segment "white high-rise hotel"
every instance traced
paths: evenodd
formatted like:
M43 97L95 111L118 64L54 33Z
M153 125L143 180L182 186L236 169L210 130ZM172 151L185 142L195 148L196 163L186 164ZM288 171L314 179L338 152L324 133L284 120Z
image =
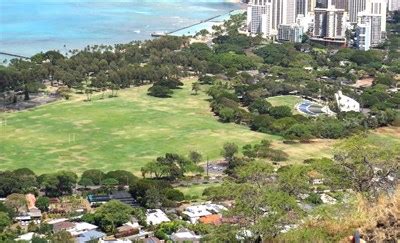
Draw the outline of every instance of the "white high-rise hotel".
M253 0L248 4L247 18L247 22L249 30L251 34L255 34L262 33L265 37L276 36L278 32L279 25L284 24L294 24L296 21L296 0Z
M393 11L400 10L400 0L388 0L388 7L389 11Z
M386 30L386 9L393 10L400 8L400 0L251 0L248 6L248 18L247 20L249 32L253 34L261 33L266 37L287 36L287 33L295 33L297 35L307 31L312 32L313 38L332 39L338 40L341 39L344 44L346 29L352 26L367 28L369 30L363 31L359 31L356 33L363 33L362 37L367 39L367 43L371 43L372 46L382 41ZM299 40L298 36L290 36L289 40ZM294 28L302 31L287 31ZM372 39L368 40L370 34ZM379 23L380 27L375 26Z

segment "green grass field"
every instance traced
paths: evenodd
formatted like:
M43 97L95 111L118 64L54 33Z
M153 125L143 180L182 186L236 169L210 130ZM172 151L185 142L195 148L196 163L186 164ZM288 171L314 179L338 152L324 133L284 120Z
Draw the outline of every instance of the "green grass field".
M212 159L219 159L222 146L225 142L234 142L241 146L250 143L257 143L264 138L273 141L273 147L283 150L289 154L289 159L286 163L299 163L309 158L331 157L333 144L337 141L327 140L317 140L309 144L299 144L285 145L280 137L251 131L247 127L234 124L226 124L219 122L210 110L206 95L202 91L198 96L191 95L191 81L185 81L185 85L182 89L175 91L173 98L163 99L151 97L146 94L148 86L127 89L120 92L118 98L111 98L99 99L100 95L96 96L92 102L84 102L82 96L74 96L73 100L67 101L60 101L33 109L20 112L0 114L0 170L12 169L27 167L38 173L46 173L61 170L70 170L80 173L84 170L96 168L106 171L118 169L123 169L131 171L139 175L141 167L146 163L168 152L173 152L185 155L191 150L195 150ZM373 133L374 139L391 140L398 140L398 132L381 130ZM293 104L297 102L294 98L285 99L277 97L271 102L275 105L288 104Z
M181 191L185 196L186 198L190 197L191 198L195 197L200 199L203 197L202 195L204 191L206 188L220 185L217 183L212 183L208 184L204 184L192 185L188 187L178 187L174 188L177 189Z
M287 95L283 96L278 96L267 98L267 101L271 103L274 106L287 106L291 108L293 113L296 114L300 113L295 109L295 107L296 105L302 101L303 101L303 99L297 96Z
M69 101L62 101L42 106L35 109L16 113L0 114L0 121L3 121L0 128L0 166L1 170L28 167L39 173L51 172L64 169L71 170L79 173L86 169L95 168L103 170L125 169L138 173L141 167L147 162L167 152L174 152L186 155L191 150L195 150L212 159L220 157L220 150L225 142L234 142L241 145L258 141L265 138L275 140L280 138L274 136L253 132L244 126L219 123L210 111L206 95L202 91L198 96L191 95L191 83L187 82L183 89L175 91L173 98L165 99L151 97L146 95L148 86L133 88L121 91L118 98L95 99L91 102L85 102L80 99Z

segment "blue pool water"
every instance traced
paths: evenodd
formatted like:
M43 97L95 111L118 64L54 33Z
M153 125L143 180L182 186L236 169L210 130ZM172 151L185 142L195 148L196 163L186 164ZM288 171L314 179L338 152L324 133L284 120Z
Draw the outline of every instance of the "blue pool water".
M73 49L95 44L106 44L125 43L134 40L140 40L149 39L152 32L171 31L200 21L218 15L226 13L231 10L240 8L241 5L222 0L160 0L156 1L142 0L0 0L0 52L6 52L29 56L40 51L55 49L64 52Z

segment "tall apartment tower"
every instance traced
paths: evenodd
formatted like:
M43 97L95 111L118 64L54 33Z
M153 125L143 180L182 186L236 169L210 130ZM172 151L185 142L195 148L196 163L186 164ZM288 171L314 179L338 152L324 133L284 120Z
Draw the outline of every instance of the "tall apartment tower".
M381 31L385 32L386 30L386 24L387 4L387 0L367 0L366 3L366 8L365 12L368 14L377 15L381 16L382 21L381 22Z
M338 9L343 9L347 11L348 11L349 0L332 0L332 5L333 5Z
M375 14L381 15L383 20L386 20L387 6L388 3L387 0L349 0L348 8L349 18L349 22L353 23L357 23L358 21L358 17L361 13L365 11L366 13ZM381 26L382 24L382 30L386 30L386 21L382 21ZM400 4L400 0L388 0L391 1L398 1Z
M369 23L361 24L363 23L358 23L356 28L356 32L355 47L360 50L366 51L370 49L371 45L371 26Z
M366 9L367 0L349 0L348 12L349 16L349 22L353 23L357 23L358 19L358 14Z
M364 33L366 42L372 47L377 46L383 42L383 38L382 37L384 33L384 29L383 31L381 23L384 19L381 15L377 14L373 14L362 12L358 18L358 22L356 30L356 35L358 33L357 32ZM357 42L359 41L358 37L356 41L356 47L357 45L362 46ZM361 37L360 41L364 40ZM365 34L364 32L365 29Z
M329 0L327 8L315 8L314 13L315 14L314 19L314 34L313 32L314 37L322 38L327 39L345 39L345 33L346 29L345 27L345 23L347 19L347 15L344 9L337 9Z
M296 0L296 17L301 14L301 15L306 16L308 14L309 10L309 0Z
M247 17L247 21L249 32L252 34L257 34L261 33L265 36L270 36L272 33L272 0L253 0L248 4Z
M400 10L400 0L388 0L388 9L389 11L393 11Z
M253 0L248 4L247 15L247 21L249 32L253 34L261 33L265 36L276 36L278 33L278 29L279 25L284 24L291 24L296 23L296 0Z

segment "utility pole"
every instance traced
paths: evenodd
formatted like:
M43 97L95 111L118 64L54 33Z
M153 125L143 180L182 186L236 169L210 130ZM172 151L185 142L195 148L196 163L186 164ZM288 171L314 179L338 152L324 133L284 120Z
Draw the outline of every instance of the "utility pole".
M207 161L206 170L206 174L208 178L209 175L209 158L207 155Z

